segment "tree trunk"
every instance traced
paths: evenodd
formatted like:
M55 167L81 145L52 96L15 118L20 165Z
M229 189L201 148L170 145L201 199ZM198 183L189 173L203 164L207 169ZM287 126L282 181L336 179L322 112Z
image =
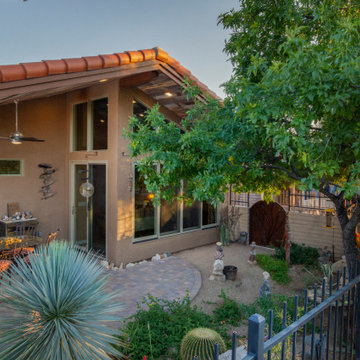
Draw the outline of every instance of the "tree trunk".
M353 264L359 257L359 251L356 245L356 226L360 220L360 216L359 211L354 211L351 218L348 218L347 213L345 206L345 200L340 200L337 202L333 202L335 203L337 216L342 230L342 237L345 256L348 267Z

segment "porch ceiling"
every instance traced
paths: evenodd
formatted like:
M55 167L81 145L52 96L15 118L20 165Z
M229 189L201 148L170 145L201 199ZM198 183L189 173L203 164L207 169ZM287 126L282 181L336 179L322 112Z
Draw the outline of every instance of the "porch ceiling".
M120 80L120 87L136 87L182 118L193 105L193 101L188 101L182 91L182 82L186 76L199 86L203 92L217 98L216 94L212 92L177 61L169 56L165 51L159 48L152 49L72 59L48 60L36 63L28 63L0 66L0 105L12 102L16 99L22 101L51 96L89 87L104 81ZM202 94L199 99L205 100Z

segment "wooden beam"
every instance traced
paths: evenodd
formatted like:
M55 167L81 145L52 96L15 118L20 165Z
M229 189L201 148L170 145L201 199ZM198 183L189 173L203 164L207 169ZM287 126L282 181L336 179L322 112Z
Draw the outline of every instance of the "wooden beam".
M126 88L137 86L147 83L148 83L158 76L158 73L154 71L150 71L152 72L148 72L134 75L123 78L121 78L120 82L120 86Z

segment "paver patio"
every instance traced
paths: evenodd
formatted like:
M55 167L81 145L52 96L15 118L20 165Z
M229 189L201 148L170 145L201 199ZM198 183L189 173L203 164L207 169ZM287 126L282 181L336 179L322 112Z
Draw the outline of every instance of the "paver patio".
M121 313L121 317L125 318L135 314L138 308L136 304L141 303L144 296L148 295L149 293L153 296L168 300L172 300L186 297L186 292L190 292L190 299L194 298L198 292L201 286L201 276L199 270L186 260L175 256L171 256L162 260L138 264L124 270L109 270L109 280L107 285L109 289L118 293L117 300L124 304L124 308ZM115 322L113 326L118 326Z
M107 270L110 277L106 286L109 291L114 291L118 294L115 299L122 303L124 307L120 314L123 319L135 314L138 309L137 304L141 302L143 298L150 293L153 296L168 300L172 300L185 297L188 291L190 295L190 300L194 298L198 292L201 286L201 276L199 270L186 260L175 256L171 256L162 260L138 264L125 270ZM120 327L120 322L114 322L110 325L115 329ZM2 307L0 302L0 319L2 313L10 311Z

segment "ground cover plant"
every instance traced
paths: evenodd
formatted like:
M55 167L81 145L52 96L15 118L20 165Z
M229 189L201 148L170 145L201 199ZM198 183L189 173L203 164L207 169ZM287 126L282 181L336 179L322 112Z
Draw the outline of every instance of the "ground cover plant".
M250 304L238 304L235 300L228 297L223 290L219 296L222 300L221 304L209 315L204 313L201 308L191 306L189 296L181 300L167 301L150 296L143 300L143 305L147 304L148 308L139 308L138 312L125 323L123 334L119 339L122 344L115 346L131 360L142 360L146 355L148 359L172 359L181 360L180 349L182 340L189 331L199 327L205 327L215 330L222 336L228 349L231 347L231 335L234 328L247 324L248 318L255 313L263 315L268 322L269 309L273 309L273 333L280 332L282 327L283 302L287 301L287 325L294 321L294 298L284 295L273 295L260 298ZM299 299L298 316L301 316L303 312L302 299Z
M116 315L121 309L121 305L105 290L106 276L96 257L88 253L81 252L67 242L52 242L49 246L36 249L34 253L29 255L30 264L19 258L16 265L11 267L11 272L4 275L0 282L1 289L0 294L1 306L7 308L7 313L2 313L0 324L0 359L15 360L61 360L66 359L81 360L85 359L104 360L111 359L110 355L121 355L109 344L115 341L112 330L107 325L110 321L119 320Z
M266 255L258 254L256 256L256 260L260 267L269 273L272 279L280 284L285 284L290 283L291 279L288 274L288 263L284 260L278 259L270 255L264 254Z
M225 330L225 326L221 323L217 323L213 317L204 313L201 309L190 305L190 299L188 295L182 300L169 301L149 296L143 300L143 305L147 304L148 309L144 309L140 306L138 312L130 318L123 330L123 336L119 339L124 343L116 347L123 353L133 360L142 360L145 355L150 359L162 359L163 356L171 356L173 359L180 360L180 355L179 351L182 340L186 333L195 328L202 327L210 328L216 331L229 343L230 339Z

